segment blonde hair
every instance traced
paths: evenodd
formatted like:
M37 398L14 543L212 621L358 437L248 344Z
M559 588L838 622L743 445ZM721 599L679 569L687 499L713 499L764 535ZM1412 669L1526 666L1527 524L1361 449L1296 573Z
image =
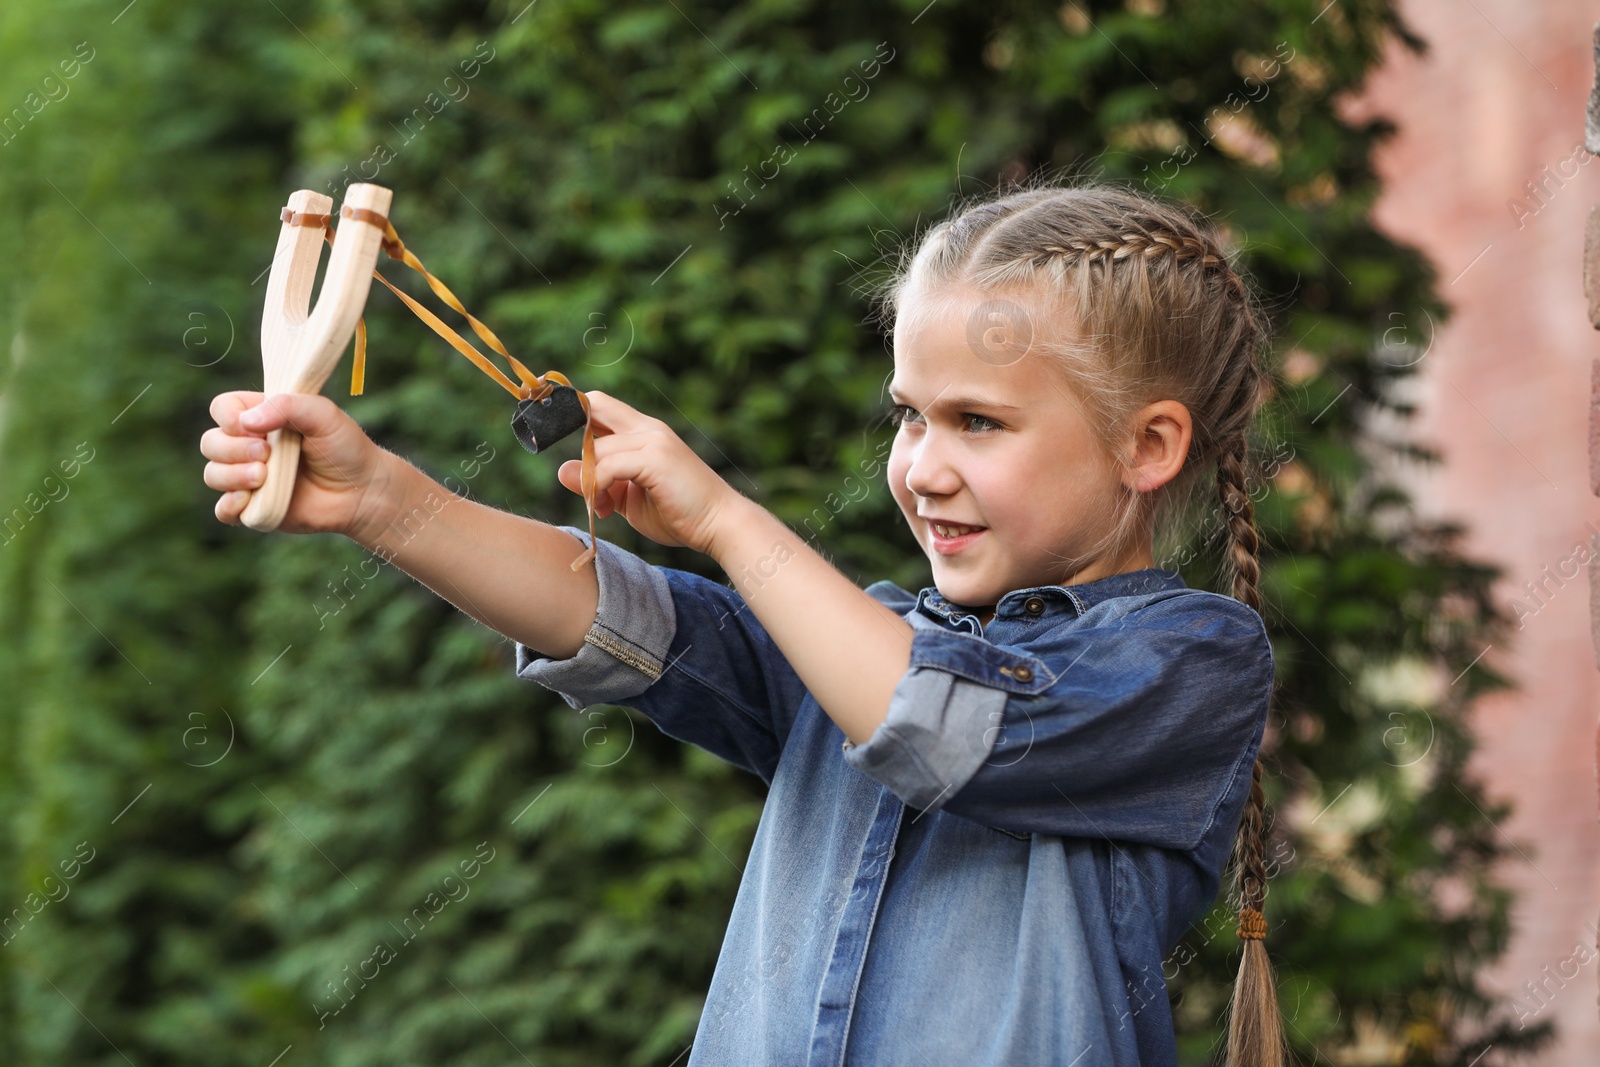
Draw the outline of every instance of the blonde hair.
M1226 540L1224 559L1233 597L1260 613L1258 540L1246 475L1254 418L1265 385L1259 355L1268 337L1254 290L1229 262L1212 230L1189 210L1108 185L1034 186L970 203L928 230L914 251L906 250L875 296L886 325L905 330L974 292L990 298L975 311L967 336L980 358L1040 352L1064 375L1106 453L1127 465L1122 445L1135 412L1157 399L1176 399L1191 413L1192 439L1183 466L1172 480L1147 494L1126 490L1104 535L1075 565L1124 548L1137 536L1189 510L1201 472L1215 464L1214 493ZM1286 1060L1276 986L1263 943L1266 878L1262 764L1258 757L1232 857L1244 952L1232 999L1227 1058L1228 1067L1280 1067ZM1002 346L990 348L985 322L996 321Z

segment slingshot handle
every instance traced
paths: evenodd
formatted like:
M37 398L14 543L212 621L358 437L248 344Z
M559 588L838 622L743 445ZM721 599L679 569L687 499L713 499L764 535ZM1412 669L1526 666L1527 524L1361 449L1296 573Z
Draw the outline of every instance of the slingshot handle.
M288 510L297 476L299 459L303 444L303 436L291 426L284 426L267 433L269 452L263 484L254 491L241 515L241 524L260 532L271 532L280 525Z
M307 312L327 227L315 223L332 209L332 199L310 189L291 194L269 277L262 326L264 392L318 394L348 345L363 311L385 233L383 226L359 217L341 219L315 310ZM303 438L294 428L285 426L268 433L269 453L263 485L253 492L240 518L243 525L263 533L277 529L288 510L296 481ZM393 192L381 186L359 183L348 186L343 207L369 211L387 219Z

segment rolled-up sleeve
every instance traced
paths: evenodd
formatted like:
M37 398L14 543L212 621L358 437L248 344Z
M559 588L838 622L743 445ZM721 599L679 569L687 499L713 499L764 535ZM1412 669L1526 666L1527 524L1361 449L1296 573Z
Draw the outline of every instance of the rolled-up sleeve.
M940 629L919 629L913 636L911 664L894 691L886 719L865 743L845 746L844 759L918 809L938 808L990 825L1021 831L1141 841L1170 848L1194 849L1218 820L1237 819L1266 720L1273 679L1272 652L1259 615L1231 598L1208 593L1168 598L1099 624L1066 625L1024 648L996 644L974 635Z
M567 704L578 710L595 703L613 703L639 710L669 737L688 742L758 776L771 784L783 746L807 691L794 670L736 590L688 571L651 565L637 555L601 539L595 561L599 592L596 617L579 651L566 660L551 659L518 643L515 673L557 692ZM586 530L560 525L586 547L590 542Z
M520 643L516 643L516 675L556 692L569 706L579 710L594 704L621 702L644 692L662 676L676 628L672 598L665 574L636 555L601 539L594 561L599 591L597 614L578 652L565 659L552 659ZM590 543L588 532L572 526L557 526L577 538L586 549Z
M845 761L880 782L915 809L935 809L974 775L995 745L1007 700L1006 691L963 678L949 669L960 649L942 649L941 640L976 641L957 634L920 630L913 634L912 664L894 689L886 719L868 740L860 745L844 742Z

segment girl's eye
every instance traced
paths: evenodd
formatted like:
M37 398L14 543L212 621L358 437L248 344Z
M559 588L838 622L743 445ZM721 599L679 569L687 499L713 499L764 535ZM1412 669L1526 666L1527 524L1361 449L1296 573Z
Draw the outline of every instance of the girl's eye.
M905 422L918 417L918 413L907 405L897 403L889 406L888 411L888 417L891 425L898 428ZM999 429L1000 425L987 417L973 413L962 413L965 418L984 424L979 430Z

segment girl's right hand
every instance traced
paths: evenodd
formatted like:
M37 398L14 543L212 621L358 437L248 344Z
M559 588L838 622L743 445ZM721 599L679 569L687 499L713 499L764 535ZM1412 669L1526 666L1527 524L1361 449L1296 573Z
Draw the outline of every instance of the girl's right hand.
M289 423L304 436L291 502L279 529L291 533L333 532L353 536L381 510L387 476L386 458L390 455L369 439L356 422L329 399L320 395L274 394L269 400L262 392L234 391L215 396L209 412L218 425L202 434L200 450L210 461L204 469L205 485L224 492L213 509L219 521L236 526L253 490L264 484L269 448L267 433Z

